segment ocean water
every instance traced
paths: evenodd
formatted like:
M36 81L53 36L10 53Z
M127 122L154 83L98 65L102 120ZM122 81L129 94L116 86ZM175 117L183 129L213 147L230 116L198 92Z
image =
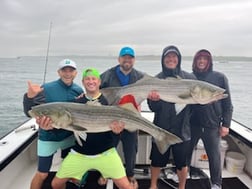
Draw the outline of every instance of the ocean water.
M66 57L60 56L62 57L49 57L46 72L45 71L45 57L29 57L7 58L0 58L0 107L0 138L4 136L28 119L24 114L22 105L23 95L27 90L27 81L29 80L35 83L42 84L43 82L44 74L46 77L46 82L54 80L58 78L57 71L58 62L64 58L70 58L77 63L79 73L75 81L81 86L81 74L82 70L88 67L92 67L96 68L101 72L117 64L117 57L92 57L78 56ZM251 74L252 68L252 60L241 58L232 59L229 56L228 61L214 61L214 69L225 73L229 80L232 102L233 100L234 110L233 119L243 124L252 130L252 86L251 88L252 82ZM160 57L156 56L145 56L141 57L137 57L136 60L135 68L154 76L161 70ZM182 69L191 72L191 65L192 59L189 57L182 60ZM143 108L145 109L148 107L143 104Z

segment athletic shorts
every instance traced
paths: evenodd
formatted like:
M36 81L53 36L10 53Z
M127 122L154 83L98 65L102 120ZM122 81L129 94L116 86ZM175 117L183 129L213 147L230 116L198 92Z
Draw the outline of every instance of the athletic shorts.
M37 147L37 153L39 157L48 157L52 155L59 149L65 149L75 145L75 139L73 135L72 135L67 138L61 141L46 141L38 140Z
M169 161L170 154L170 150L172 150L173 157L175 165L177 169L181 170L183 167L188 166L188 152L190 144L190 141L186 141L184 142L172 145L170 147L164 154L161 154L158 149L155 143L153 141L152 144L151 154L150 156L151 162L151 166L156 167L165 167Z
M53 159L53 155L46 157L38 157L38 170L39 172L48 173L50 170L52 163Z
M89 170L96 170L100 172L104 178L107 178L118 179L123 177L126 176L125 170L123 164L119 155L116 149L112 148L100 154L90 156L88 155L81 154L72 150L71 151L63 161L56 175L56 177L61 178L74 178L78 180L81 180L82 176Z
M37 146L38 162L38 171L41 172L48 173L50 170L52 164L54 152L55 154L58 149L62 149L63 150L73 146L75 143L75 139L73 135L72 135L62 141L46 141L38 140Z

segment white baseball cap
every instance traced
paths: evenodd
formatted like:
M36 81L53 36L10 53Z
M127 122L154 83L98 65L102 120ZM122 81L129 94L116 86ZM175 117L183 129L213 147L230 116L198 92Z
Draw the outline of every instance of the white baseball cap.
M58 68L58 70L62 69L66 67L71 67L75 69L77 68L76 65L77 64L73 61L69 59L65 59L61 61L60 62Z

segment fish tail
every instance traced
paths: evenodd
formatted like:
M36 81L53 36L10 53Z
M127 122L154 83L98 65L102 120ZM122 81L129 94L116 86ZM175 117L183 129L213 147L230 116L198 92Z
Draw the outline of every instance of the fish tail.
M105 97L108 102L109 105L116 105L117 103L118 98L118 94L119 88L117 87L110 87L108 88L104 88L100 90L101 92Z
M168 132L167 130L166 132L162 132L161 137L160 137L157 139L155 139L155 143L156 143L158 150L159 148L160 153L164 154L168 149L171 145L182 142L182 140L180 138L173 134Z

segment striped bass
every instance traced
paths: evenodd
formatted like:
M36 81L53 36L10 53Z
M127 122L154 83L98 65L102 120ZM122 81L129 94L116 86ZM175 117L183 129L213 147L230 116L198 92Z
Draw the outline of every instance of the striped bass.
M161 79L147 75L146 75L135 83L121 87L110 87L101 89L102 93L108 101L110 105L116 105L121 98L126 95L130 94L134 96L138 104L140 104L147 98L148 94L152 91L157 91L160 96L160 99L169 102L179 104L207 104L227 97L227 94L224 95L225 89L219 87L214 85L207 82L197 80L187 79L183 79L171 78Z
M173 134L163 129L158 127L148 120L141 116L141 115L135 108L133 104L129 103L119 106L90 105L86 104L65 102L56 102L52 103L48 103L32 107L29 113L31 117L35 117L46 116L51 118L52 122L52 126L55 128L68 130L74 132L76 136L80 132L94 133L99 132L103 132L111 130L109 126L113 121L121 121L125 123L125 127L128 131L132 131L141 130L151 135L154 139L157 145L160 152L164 154L170 145L182 142L180 138Z

